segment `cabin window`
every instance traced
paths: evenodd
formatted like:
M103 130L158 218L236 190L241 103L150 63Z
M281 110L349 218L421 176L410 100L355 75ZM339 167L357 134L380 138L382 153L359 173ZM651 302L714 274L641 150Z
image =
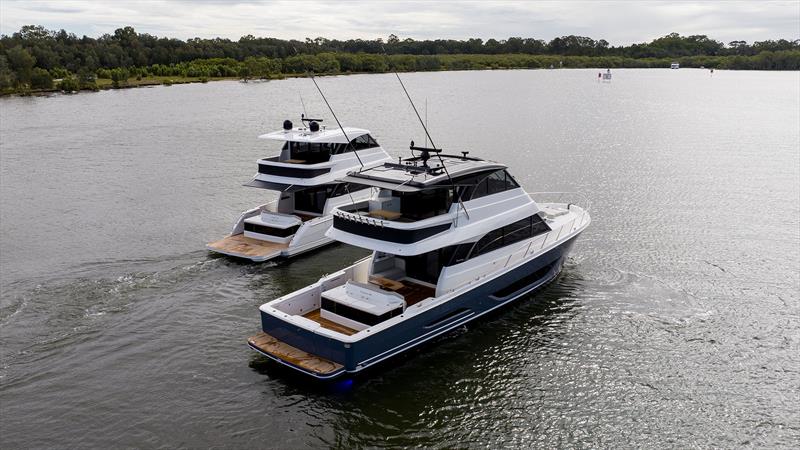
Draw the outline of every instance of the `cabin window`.
M492 231L483 236L475 245L468 258L470 258L484 254L505 246L513 244L549 231L549 227L541 218L538 214L533 215Z
M429 189L415 192L405 193L394 193L400 196L400 211L402 215L401 220L415 221L437 216L448 212L452 204L452 190L448 187L439 187L441 188Z
M418 255L402 257L405 261L406 275L409 277L425 282L436 284L440 273L443 267L441 255L442 249L438 249L433 251Z
M330 197L337 197L350 194L366 189L370 189L371 186L354 183L340 183L334 186L336 187L331 191Z
M464 201L472 200L519 187L519 185L506 170L498 170L488 173L485 172L455 179L454 182L459 188L460 198Z
M351 140L349 144L331 144L336 146L332 154L338 154L378 147L379 145L375 139L368 134L367 134L356 137L355 139Z
M353 183L335 183L302 190L294 193L295 199L295 210L311 212L322 214L325 204L328 198L343 196L358 191L371 188L370 186Z
M299 163L311 164L329 161L331 154L339 144L329 143L319 143L297 142L288 141L284 146L284 150L288 149L290 158Z
M536 214L489 232L476 242L469 242L442 248L439 260L443 266L450 266L462 263L470 259L492 251L550 231L549 226Z
M328 185L319 187L302 190L294 193L294 209L298 211L303 211L321 214L323 210L328 197Z

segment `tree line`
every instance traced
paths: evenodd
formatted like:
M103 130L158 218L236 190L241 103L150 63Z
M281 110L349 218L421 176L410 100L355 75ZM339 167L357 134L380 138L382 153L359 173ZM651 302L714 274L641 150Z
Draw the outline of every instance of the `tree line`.
M95 38L29 25L12 34L0 36L0 91L13 92L59 88L65 90L92 89L98 86L97 80L111 80L112 86L121 86L130 79L157 76L211 78L266 78L310 72L325 74L364 72L454 70L509 68L574 67L666 67L674 59L683 66L734 69L800 70L800 40L732 41L726 44L703 35L683 36L673 33L646 43L610 47L608 41L579 36L558 37L547 42L541 39L512 37L506 39L426 40L400 39L392 34L385 40L331 40L320 37L303 41L244 36L237 41L222 38L181 40L138 33L131 27L118 28L114 33Z

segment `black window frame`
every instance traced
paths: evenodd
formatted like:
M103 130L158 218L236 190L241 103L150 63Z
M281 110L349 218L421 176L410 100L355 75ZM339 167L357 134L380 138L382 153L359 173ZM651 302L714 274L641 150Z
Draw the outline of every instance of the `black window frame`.
M519 183L510 175L506 169L496 169L498 170L486 171L455 178L453 182L457 187L457 194L462 201L468 201L477 199L520 187ZM496 175L502 175L503 181L503 186L499 189L500 185L498 182L493 190L489 188L489 179Z

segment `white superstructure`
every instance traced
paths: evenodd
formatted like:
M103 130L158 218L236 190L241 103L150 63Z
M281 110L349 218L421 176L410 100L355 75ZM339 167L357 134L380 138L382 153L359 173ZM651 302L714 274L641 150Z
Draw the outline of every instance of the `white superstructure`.
M226 255L262 262L279 256L289 257L333 242L325 235L332 222L331 211L335 208L347 209L356 202L364 201L372 196L372 190L369 186L337 181L349 172L367 169L388 161L389 157L367 130L349 127L329 129L320 126L320 120L304 119L309 125L295 128L289 120L285 121L283 130L261 135L261 139L283 142L279 155L258 159L258 173L244 185L279 192L277 200L243 212L226 238L206 245L209 250Z
M326 235L338 241L372 250L370 257L323 278L305 288L260 306L263 333L249 339L252 347L267 356L319 378L331 378L345 372L356 372L433 338L531 292L556 277L576 237L591 223L587 210L571 203L554 202L538 204L514 179L503 164L463 156L443 155L435 159L428 154L437 150L413 148L423 155L351 174L340 181L371 186L377 190L371 198L333 211L333 225Z

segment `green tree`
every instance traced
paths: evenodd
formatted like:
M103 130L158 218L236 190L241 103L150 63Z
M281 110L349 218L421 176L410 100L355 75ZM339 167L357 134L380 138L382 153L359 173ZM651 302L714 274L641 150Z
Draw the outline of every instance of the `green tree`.
M53 89L53 78L47 70L37 67L32 69L30 84L32 89Z
M16 46L16 47L9 49L6 54L8 60L11 68L16 74L16 81L18 85L23 84L30 84L32 73L35 62L35 58L25 49L20 46Z

